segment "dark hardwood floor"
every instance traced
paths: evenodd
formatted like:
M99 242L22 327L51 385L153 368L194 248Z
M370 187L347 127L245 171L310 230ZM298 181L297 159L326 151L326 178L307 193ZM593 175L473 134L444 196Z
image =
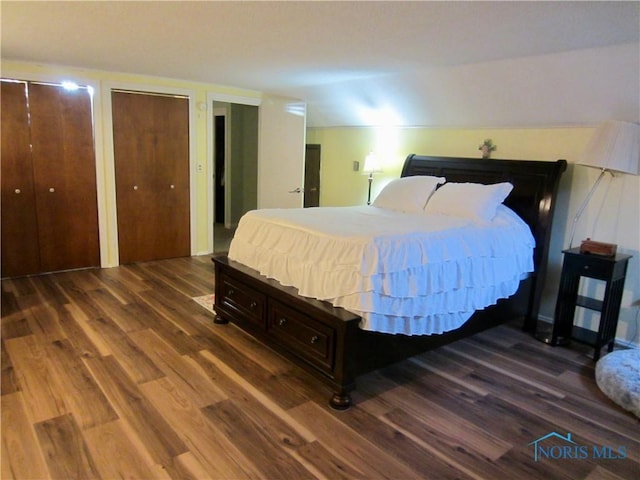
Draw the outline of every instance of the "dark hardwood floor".
M103 269L95 269L2 280L2 479L118 479L247 479L353 478L358 479L640 479L640 424L637 418L616 406L599 391L594 380L594 364L582 347L552 348L531 338L514 325L506 325L358 378L354 407L342 413L327 408L331 390L231 325L213 325L213 315L190 298L213 292L213 266L208 257L193 257Z

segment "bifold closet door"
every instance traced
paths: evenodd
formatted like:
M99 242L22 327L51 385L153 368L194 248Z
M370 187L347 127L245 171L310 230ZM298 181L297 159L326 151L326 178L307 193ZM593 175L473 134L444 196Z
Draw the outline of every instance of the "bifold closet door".
M60 86L27 82L2 82L2 276L13 276L54 271L99 266L99 246L96 179L91 103L91 98L86 88L70 91Z
M29 84L29 107L36 204L37 208L40 254L42 272L100 266L95 156L94 149L91 98L86 89L68 90L58 85Z
M40 272L40 257L31 154L27 104L27 83L1 82L1 161L2 165L1 172L1 255L2 261L1 268L3 277L26 275Z
M118 231L119 260L121 264L190 255L189 147L188 98L135 92L113 91L112 96L112 107Z

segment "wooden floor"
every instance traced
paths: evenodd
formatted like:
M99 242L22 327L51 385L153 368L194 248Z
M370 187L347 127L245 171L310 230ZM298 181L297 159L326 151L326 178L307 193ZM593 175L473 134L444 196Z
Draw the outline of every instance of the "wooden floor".
M206 256L103 269L77 271L2 281L2 479L170 478L175 479L303 479L307 478L406 479L608 479L640 477L640 425L637 418L617 407L600 392L594 382L594 365L583 348L551 348L523 333L515 326L503 326L359 378L353 409L337 413L326 406L331 390L261 345L232 325L213 325L212 314L190 299L213 291L213 266Z

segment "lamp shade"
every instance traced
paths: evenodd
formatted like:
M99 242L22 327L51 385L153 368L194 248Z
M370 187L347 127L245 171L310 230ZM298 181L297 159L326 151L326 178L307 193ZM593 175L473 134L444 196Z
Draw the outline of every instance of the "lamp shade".
M640 175L640 125L633 123L618 121L606 121L596 128L585 150L582 161L578 162L582 165L590 166L608 170L636 175Z
M369 174L382 172L381 171L379 160L376 154L372 152L370 152L365 159L363 170L363 174Z

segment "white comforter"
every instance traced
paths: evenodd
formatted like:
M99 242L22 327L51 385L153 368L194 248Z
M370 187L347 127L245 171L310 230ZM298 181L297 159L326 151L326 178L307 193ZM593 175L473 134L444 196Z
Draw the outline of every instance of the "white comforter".
M230 246L229 258L244 264L285 285L296 287L301 295L328 301L362 317L361 328L380 332L413 335L441 333L458 328L476 311L514 294L523 276L533 270L533 254L534 240L527 225L513 212L502 205L492 223L478 223L467 219L436 215L400 213L371 206L361 207L329 207L298 209L268 209L251 211L243 216Z

